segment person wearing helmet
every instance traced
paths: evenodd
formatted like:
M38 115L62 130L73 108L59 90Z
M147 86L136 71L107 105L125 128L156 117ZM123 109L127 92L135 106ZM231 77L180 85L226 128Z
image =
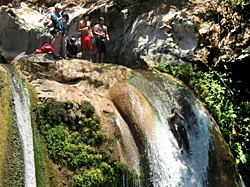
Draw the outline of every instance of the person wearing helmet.
M55 32L56 32L54 36L55 38L54 45L53 43L54 51L54 57L57 59L61 59L60 54L62 54L62 57L66 59L67 59L66 52L66 36L64 32L64 23L65 25L67 20L64 19L60 13L62 9L62 6L58 3L54 6L55 10L51 15L51 19L54 27ZM61 52L60 50L61 48Z
M169 119L173 126L175 131L176 131L177 141L178 141L178 145L181 151L182 154L183 152L183 148L181 138L183 138L184 142L185 145L187 149L187 153L191 155L193 154L191 150L190 149L189 141L187 135L186 131L183 125L182 121L186 119L178 112L178 111L176 107L172 107L171 110L172 115L169 115Z
M76 39L75 38L71 38L69 43L67 45L67 56L71 58L77 58L77 50Z

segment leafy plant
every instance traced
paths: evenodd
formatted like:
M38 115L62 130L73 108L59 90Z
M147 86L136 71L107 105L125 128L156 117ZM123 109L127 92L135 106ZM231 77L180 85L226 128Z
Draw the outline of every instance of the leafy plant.
M94 87L97 88L103 85L104 84L100 81L96 81L94 84Z
M88 117L89 117L93 114L95 113L95 109L93 105L89 102L88 101L84 101L81 105L81 109L83 114L84 114Z
M35 74L31 73L30 77L30 81L36 80L37 78Z
M121 163L108 160L105 152L98 152L97 147L108 140L100 125L100 117L98 116L93 117L95 110L94 106L88 102L84 102L81 106L82 115L77 124L74 124L75 128L72 128L70 123L68 123L68 114L66 106L62 103L50 100L48 100L43 104L37 106L37 119L40 130L46 141L48 150L50 157L56 162L71 169L70 175L72 175L74 179L72 186L121 186L122 169L125 168ZM130 176L135 175L131 172L127 172L126 175ZM110 149L114 151L114 146L110 144Z
M160 71L168 73L180 79L192 89L197 95L203 103L204 105L213 116L217 123L226 141L229 145L234 156L238 167L242 176L247 179L250 173L250 148L249 133L250 125L249 121L250 105L248 100L244 101L241 101L240 91L235 88L236 83L230 77L230 72L226 73L226 66L225 68L225 72L223 73L218 72L210 68L208 72L203 72L195 66L191 67L193 65L177 65L170 62L170 63L159 64L155 67ZM229 89L229 84L232 89Z

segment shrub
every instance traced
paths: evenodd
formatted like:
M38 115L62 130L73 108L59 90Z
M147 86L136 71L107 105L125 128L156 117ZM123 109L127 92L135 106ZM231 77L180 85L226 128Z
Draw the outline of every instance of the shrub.
M43 104L37 106L37 119L40 130L46 141L49 154L54 161L55 162L69 168L74 178L72 185L75 186L121 186L122 167L118 164L113 161L107 161L107 156L105 152L98 153L97 145L104 143L107 139L105 134L101 128L99 115L94 117L95 118L88 117L94 114L95 108L88 102L83 102L81 109L82 113L83 113L75 129L71 128L68 120L66 106L65 104L50 100L49 100Z
M81 105L81 109L83 114L84 114L88 117L89 117L93 114L95 113L95 108L94 107L90 102L84 101Z
M104 84L100 81L96 81L94 84L94 87L97 88L103 85Z

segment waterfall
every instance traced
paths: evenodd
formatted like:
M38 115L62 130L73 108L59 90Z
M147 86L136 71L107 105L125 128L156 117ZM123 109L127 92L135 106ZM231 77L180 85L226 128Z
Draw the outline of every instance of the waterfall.
M207 181L207 172L209 160L208 154L210 142L210 130L212 127L210 116L201 104L184 86L162 75L155 72L145 71L137 71L132 73L129 82L139 90L143 94L150 104L154 113L155 127L154 135L150 135L155 138L147 142L146 149L150 171L150 183L156 187L182 187L191 186L193 187L208 186ZM186 119L184 122L191 149L195 153L191 156L185 153L181 154L176 140L170 128L170 124L168 117L171 113L170 108L175 105Z
M22 145L23 149L24 160L25 182L25 187L35 187L36 185L35 170L34 158L33 143L33 137L31 125L30 106L29 96L28 89L25 83L22 79L20 75L12 65L3 65L7 70L8 72L11 92L13 96L15 107L16 120L18 127L20 135Z

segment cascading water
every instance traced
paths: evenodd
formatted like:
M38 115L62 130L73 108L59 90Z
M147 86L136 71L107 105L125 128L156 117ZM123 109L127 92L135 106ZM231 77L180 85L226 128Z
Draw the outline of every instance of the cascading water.
M155 134L150 136L154 137L153 140L149 141L146 146L146 151L148 155L148 159L150 171L150 183L156 187L180 187L193 186L191 187L207 186L207 172L209 159L208 154L210 142L210 135L209 131L212 127L210 116L202 106L195 98L185 87L166 77L155 72L142 71L133 72L129 82L138 89L146 98L150 104L154 113L155 123ZM168 117L171 113L170 108L175 105L186 119L184 122L189 140L191 149L194 153L194 155L190 156L185 153L181 154L176 140L170 128L170 124Z
M11 91L12 94L14 99L16 117L16 121L18 126L21 140L23 149L24 160L25 182L25 187L35 187L36 185L35 168L34 160L33 141L33 137L31 125L30 106L28 89L25 83L22 79L20 75L12 65L4 65L8 72Z

